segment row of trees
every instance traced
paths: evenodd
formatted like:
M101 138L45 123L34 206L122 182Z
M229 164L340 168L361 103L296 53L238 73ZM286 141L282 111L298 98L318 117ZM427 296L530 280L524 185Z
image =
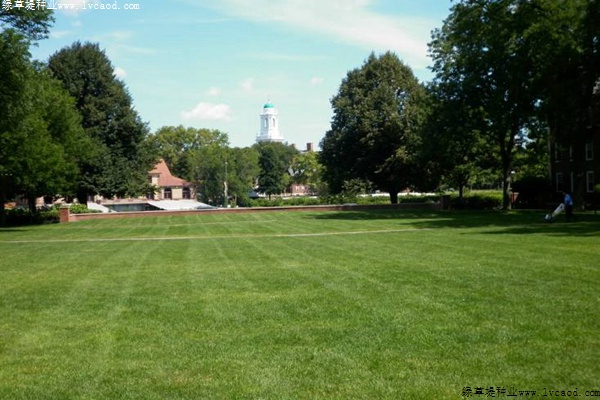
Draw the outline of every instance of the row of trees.
M345 181L361 179L391 193L392 204L397 201L396 190L409 187L430 189L444 183L462 188L476 176L490 171L501 177L505 208L510 207L509 194L515 165L530 175L547 177L548 140L568 145L589 139L592 110L598 106L593 86L600 81L600 0L458 0L454 5L442 28L434 30L429 48L435 77L428 86L419 84L408 67L393 54L387 53L379 57L372 54L362 67L349 72L332 101L334 112L331 130L327 132L321 144L326 180L334 191L341 191Z
M84 205L89 195L100 194L108 197L135 194L147 189L147 173L156 156L149 145L147 125L142 122L132 106L132 100L123 83L115 77L111 63L97 45L77 43L54 54L46 64L32 62L28 47L47 37L53 19L51 9L32 11L14 8L0 11L0 25L4 28L0 33L0 135L0 175L2 186L0 193L0 218L4 219L4 205L7 199L22 196L28 200L31 209L35 211L35 199L41 196L54 196L77 197Z
M148 172L159 158L164 158L176 174L196 184L202 200L215 204L224 204L224 181L228 186L228 192L235 200L244 201L250 189L258 187L268 195L280 193L291 182L305 182L313 178L308 167L316 165L316 154L306 155L287 145L274 143L257 145L250 148L230 148L227 134L219 131L180 127L163 127L153 135L134 109L131 97L122 81L116 78L112 64L98 44L78 42L53 54L46 64L32 61L28 48L48 36L53 19L50 9L31 12L17 9L3 10L0 15L0 105L0 225L5 220L4 203L19 196L28 199L31 210L35 210L37 198L41 196L62 196L85 204L90 196L98 194L108 198L144 195L153 189L148 183Z
M280 143L258 143L250 147L241 148L229 146L227 134L220 131L179 126L167 126L159 129L150 139L153 148L157 149L158 155L165 160L175 175L195 184L201 201L211 204L224 204L229 201L242 205L247 203L250 191L254 189L269 196L282 193L292 183L305 184L317 189L320 181L320 165L315 152L300 152L293 146ZM225 194L224 185L226 181L228 199L224 199Z

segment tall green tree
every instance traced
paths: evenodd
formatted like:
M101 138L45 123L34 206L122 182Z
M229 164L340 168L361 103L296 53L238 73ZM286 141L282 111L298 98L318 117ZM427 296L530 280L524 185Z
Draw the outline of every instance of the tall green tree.
M492 146L486 138L482 136L477 123L481 117L479 114L480 110L472 108L459 98L454 97L446 88L442 90L433 85L430 89L432 101L432 109L422 130L421 161L422 168L428 168L431 188L443 186L457 188L459 192L459 197L462 198L464 188L469 185L482 169L492 168L497 162Z
M194 179L194 170L195 164L198 160L195 154L204 147L215 144L219 147L228 147L228 137L226 133L220 131L201 128L185 127L180 125L178 126L164 126L157 130L155 134L150 137L151 144L157 149L159 157L163 158L175 175L190 181Z
M291 178L292 182L298 184L308 185L311 192L318 192L322 185L322 180L323 168L319 160L318 152L308 151L306 152L299 153L292 159L291 168L292 175Z
M434 82L443 90L447 90L447 97L460 99L469 109L480 110L477 122L482 135L495 145L500 162L504 195L503 208L510 208L510 189L512 164L518 138L533 116L539 97L535 90L538 79L535 61L531 56L536 41L530 39L529 33L539 11L537 1L507 0L460 0L452 7L450 16L445 20L443 27L434 32L430 48L434 63L432 68L436 76Z
M81 126L80 116L74 106L73 100L57 81L50 76L46 69L33 70L32 78L29 82L29 100L26 106L30 110L16 128L23 131L27 139L19 145L17 152L19 160L18 167L19 172L14 180L20 194L27 198L31 211L35 211L36 198L43 196L72 196L76 190L75 184L79 176L79 167L87 156L89 141Z
M148 129L133 107L131 97L122 81L116 79L112 64L98 44L76 42L72 46L62 49L50 57L48 65L54 77L60 80L63 86L75 99L76 106L82 117L82 126L93 142L94 154L88 158L82 169L82 178L79 182L77 196L80 202L86 202L90 195L99 194L105 197L136 195L146 193L148 189L147 174L156 160L148 141Z
M510 207L509 196L514 157L520 146L521 137L535 130L537 125L544 124L551 140L569 145L586 140L586 126L590 125L589 110L592 103L593 86L599 77L598 50L599 33L598 0L574 0L570 1L536 0L459 0L454 5L442 28L435 31L430 46L436 85L446 92L446 98L458 99L470 109L481 111L477 121L483 137L495 145L502 176L505 208Z
M321 143L322 152L320 160L324 167L324 177L333 193L341 192L345 181L359 179L372 182L375 188L389 192L391 203L398 203L398 192L402 189L418 184L414 179L419 172L417 152L419 145L419 130L427 114L427 97L425 89L414 76L411 69L399 60L395 54L389 52L378 56L371 54L360 68L350 71L342 82L338 92L331 101L334 113L330 130L326 134Z
M17 174L15 165L18 161L16 154L19 144L26 140L26 135L22 130L16 131L15 128L26 115L28 110L20 106L27 101L27 85L31 78L28 44L23 37L12 30L0 31L0 161L0 223L4 224L5 215L4 206L7 200L15 195L14 188L14 179Z
M249 196L249 192L254 189L260 172L258 160L260 155L255 147L236 148L229 149L228 154L228 174L227 179L229 196L231 196L237 205L244 206L248 204Z
M35 65L29 60L28 43L25 38L11 30L0 33L0 65L4 66L0 83L0 97L4 106L0 112L0 177L2 181L2 188L0 196L0 214L3 214L3 206L6 199L18 195L27 199L31 210L35 211L37 197L43 196L68 195L73 193L72 182L77 180L80 162L85 157L87 148L86 137L80 125L80 118L73 104L73 100L57 81L51 77L46 69L39 65Z
M185 155L191 174L191 180L195 185L201 201L215 205L226 204L226 200L224 197L228 158L228 135L218 130L213 130L201 129L196 131L198 142L196 146Z
M289 171L293 158L299 152L293 146L281 143L273 142L263 142L254 145L258 152L259 156L258 161L259 167L258 186L259 190L269 196L281 194L290 183L290 175Z

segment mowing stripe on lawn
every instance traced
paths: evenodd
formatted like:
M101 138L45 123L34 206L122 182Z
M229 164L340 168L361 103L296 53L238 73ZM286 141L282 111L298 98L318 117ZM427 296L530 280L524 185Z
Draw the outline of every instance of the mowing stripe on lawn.
M14 244L23 243L27 244L34 243L63 243L86 242L112 242L135 241L165 241L188 240L201 240L220 239L243 238L265 238L288 237L312 237L342 235L375 234L426 231L430 228L409 228L407 229L375 230L355 231L333 232L306 233L286 234L270 234L254 235L250 234L240 235L197 236L150 237L112 238L65 239L24 240L0 240L0 243L7 243Z

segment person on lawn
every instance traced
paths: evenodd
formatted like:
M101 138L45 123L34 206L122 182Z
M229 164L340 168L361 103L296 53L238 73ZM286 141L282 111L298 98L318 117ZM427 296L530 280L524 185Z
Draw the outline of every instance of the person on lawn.
M567 222L569 222L573 220L573 200L571 195L567 192L563 192L564 196L563 204L564 204Z

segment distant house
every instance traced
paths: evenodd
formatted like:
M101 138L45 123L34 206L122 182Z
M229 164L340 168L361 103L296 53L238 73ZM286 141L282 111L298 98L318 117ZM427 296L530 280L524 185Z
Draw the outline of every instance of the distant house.
M149 172L149 180L156 190L146 197L152 200L172 200L195 199L195 191L193 186L191 183L172 175L165 161L161 159L157 165Z

